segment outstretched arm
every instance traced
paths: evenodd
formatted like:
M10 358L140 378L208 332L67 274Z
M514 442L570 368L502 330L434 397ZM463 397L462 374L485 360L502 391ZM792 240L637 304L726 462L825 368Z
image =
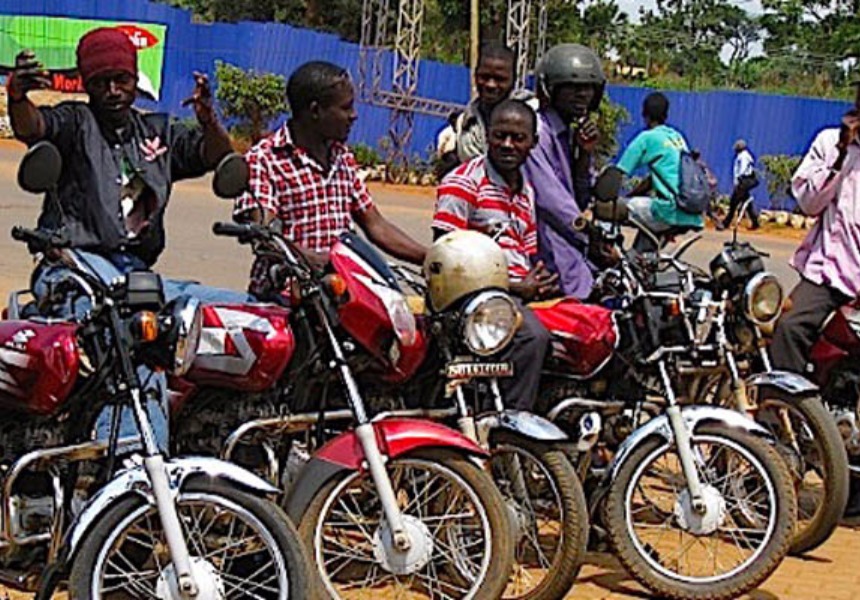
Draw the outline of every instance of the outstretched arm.
M192 96L183 101L182 106L192 105L203 132L203 137L201 147L201 156L207 168L214 168L225 155L232 151L232 146L229 135L221 124L214 109L211 90L207 75L199 72L194 72L195 88Z
M45 137L46 127L43 115L27 96L28 91L50 88L50 82L46 73L32 51L24 50L16 56L14 69L7 84L7 103L11 126L16 138L27 143L32 143Z

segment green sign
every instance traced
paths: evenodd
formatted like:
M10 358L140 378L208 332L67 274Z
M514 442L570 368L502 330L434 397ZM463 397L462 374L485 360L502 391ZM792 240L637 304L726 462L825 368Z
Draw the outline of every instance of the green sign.
M139 88L157 100L160 94L167 27L161 24L76 19L61 17L0 15L0 72L9 73L14 66L15 56L23 49L33 50L39 60L51 74L52 89L65 92L83 92L83 86L76 70L76 50L79 39L90 30L102 27L115 27L127 33L138 51Z

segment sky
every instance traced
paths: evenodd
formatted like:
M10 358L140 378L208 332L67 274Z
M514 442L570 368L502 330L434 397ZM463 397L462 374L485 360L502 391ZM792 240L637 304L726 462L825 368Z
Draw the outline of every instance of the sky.
M652 8L656 6L655 0L618 0L618 4L621 10L625 12L635 21L639 21L639 7ZM762 12L761 0L730 0L730 3L741 7L750 13L757 14ZM760 43L756 43L751 46L751 54L754 56L762 53L762 48ZM723 61L728 61L731 51L727 46L722 52L721 57Z
M656 3L654 0L618 0L618 4L621 9L629 14L633 19L638 19L639 7L653 8ZM731 0L731 3L740 6L753 13L760 13L762 10L760 0Z

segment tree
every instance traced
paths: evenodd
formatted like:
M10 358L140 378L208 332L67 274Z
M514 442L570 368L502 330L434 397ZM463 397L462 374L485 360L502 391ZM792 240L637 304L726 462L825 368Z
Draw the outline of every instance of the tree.
M286 81L283 76L267 73L258 73L253 70L246 71L231 64L216 61L216 70L215 74L217 85L215 95L221 110L225 117L238 119L238 123L235 129L238 134L247 137L254 143L264 136L270 123L274 118L288 110L286 99Z

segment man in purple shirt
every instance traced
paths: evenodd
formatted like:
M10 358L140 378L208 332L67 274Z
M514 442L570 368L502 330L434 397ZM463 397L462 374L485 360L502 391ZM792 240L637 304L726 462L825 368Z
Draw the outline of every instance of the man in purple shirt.
M792 190L801 210L808 215L819 217L818 221L792 258L791 265L801 274L801 280L791 293L792 307L779 321L771 348L773 363L776 368L804 373L810 348L818 336L822 323L835 310L860 294L860 175L860 110L856 106L844 116L840 128L825 129L818 134L793 177Z
M590 294L594 277L585 256L586 239L573 231L573 222L590 203L591 160L598 138L598 127L588 117L599 105L606 84L599 58L589 48L576 44L561 44L550 49L538 65L536 75L540 108L538 112L538 141L525 166L525 172L535 191L540 257L551 270L559 275L562 292L570 297L585 298Z

